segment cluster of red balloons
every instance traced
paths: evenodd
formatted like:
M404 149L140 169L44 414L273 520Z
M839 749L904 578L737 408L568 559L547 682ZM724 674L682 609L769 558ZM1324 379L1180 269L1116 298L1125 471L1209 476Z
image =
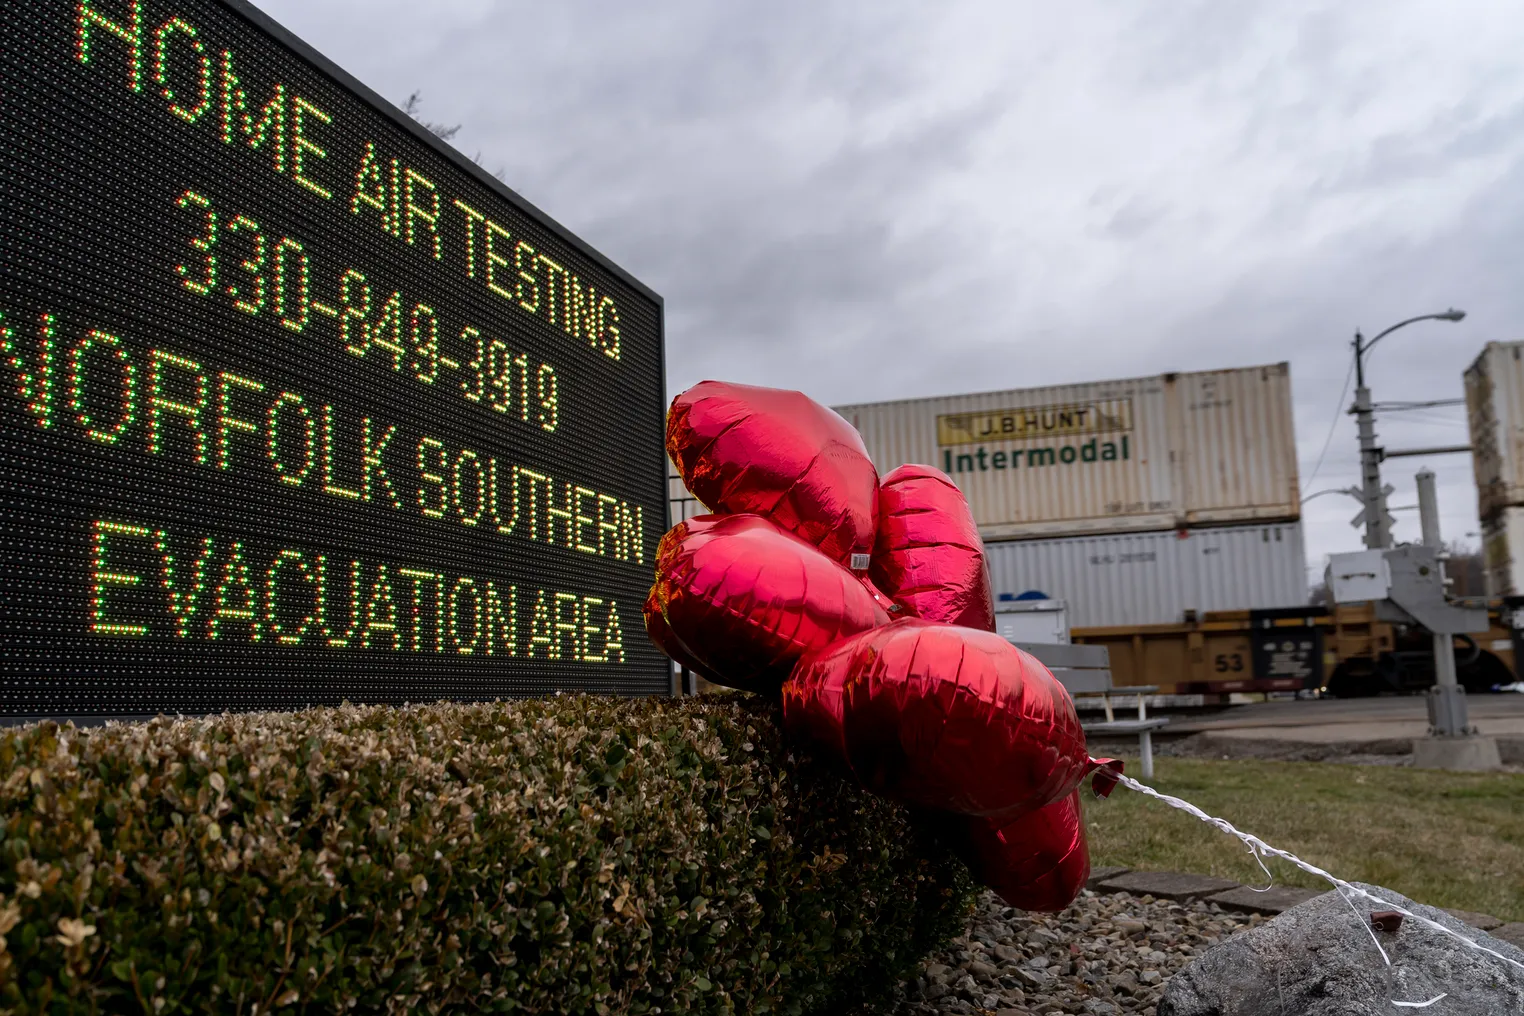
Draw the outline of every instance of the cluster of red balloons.
M1078 790L1087 773L1115 761L1090 759L1070 695L1042 664L994 633L993 600L981 541L963 493L932 466L904 465L880 480L857 431L840 416L798 392L706 381L676 397L668 415L667 450L689 490L714 513L679 523L661 541L644 617L650 637L669 657L718 684L782 697L786 729L846 766L867 788L915 807L949 815L951 837L979 880L1012 905L1028 910L1059 911L1073 901L1089 876L1089 860ZM1114 784L1103 769L1095 784L1102 794Z

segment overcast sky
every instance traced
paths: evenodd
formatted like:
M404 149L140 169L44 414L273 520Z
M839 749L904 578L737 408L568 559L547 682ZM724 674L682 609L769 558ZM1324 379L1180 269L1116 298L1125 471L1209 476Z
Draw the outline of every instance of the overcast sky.
M464 125L454 143L666 298L670 392L707 377L802 389L828 405L1291 361L1302 481L1306 492L1358 482L1354 420L1339 413L1352 333L1454 306L1469 312L1463 324L1417 324L1383 341L1369 374L1376 401L1459 398L1462 372L1487 342L1524 339L1524 10L1490 0L1364 4L1253 1L1145 4L965 2L508 2L469 0L257 0L263 9L393 102L421 88L426 118ZM1389 460L1394 507L1414 503L1412 474L1426 463L1439 474L1445 536L1475 542L1479 525L1468 457ZM1318 575L1323 554L1359 548L1354 501L1333 495L1307 504L1308 553ZM1377 421L1388 447L1465 443L1465 411L1451 407ZM1417 512L1397 512L1399 539L1417 539ZM1326 460L1310 475L1336 419Z

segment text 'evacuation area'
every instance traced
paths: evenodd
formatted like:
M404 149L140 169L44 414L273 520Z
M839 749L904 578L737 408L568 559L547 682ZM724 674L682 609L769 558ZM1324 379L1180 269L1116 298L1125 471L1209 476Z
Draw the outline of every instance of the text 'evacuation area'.
M354 648L487 657L496 655L596 663L624 663L624 643L617 602L610 599L563 591L520 588L477 576L459 575L394 561L362 560L291 547L257 549L241 540L179 534L137 523L97 519L93 533L92 629L99 633L130 637L239 640L331 651Z

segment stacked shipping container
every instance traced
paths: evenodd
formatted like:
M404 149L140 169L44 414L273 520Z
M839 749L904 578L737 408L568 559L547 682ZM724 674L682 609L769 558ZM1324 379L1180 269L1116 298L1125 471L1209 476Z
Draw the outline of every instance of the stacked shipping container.
M1149 625L1182 621L1187 611L1204 612L1295 606L1307 603L1304 546L1299 522L1245 527L1238 526L1159 532L992 542L986 544L993 588L997 595L1037 591L1067 602L1071 627L1086 628Z
M1483 552L1489 593L1494 596L1524 596L1524 342L1500 343L1489 343L1465 373L1464 382L1474 472L1483 537Z
M1164 529L1243 522L1281 522L1300 518L1288 364L1243 369L1171 374L1147 378L840 407L836 410L858 429L881 473L909 461L933 464L947 472L966 493L985 541Z
M1147 378L839 407L835 410L858 429L881 475L909 461L943 468L966 493L983 537L997 595L1035 589L1067 602L1076 628L1178 622L1185 612L1294 606L1307 602L1288 364L1241 369L1169 374ZM674 521L704 512L674 475L670 483Z

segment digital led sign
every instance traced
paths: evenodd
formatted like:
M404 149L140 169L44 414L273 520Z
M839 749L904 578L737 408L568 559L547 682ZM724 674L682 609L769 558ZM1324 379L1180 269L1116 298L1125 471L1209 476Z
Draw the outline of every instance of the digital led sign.
M98 716L301 707L305 704L487 699L569 690L642 695L667 691L670 667L645 636L640 614L665 516L662 302L655 294L251 7L217 0L6 0L0 95L0 715Z

